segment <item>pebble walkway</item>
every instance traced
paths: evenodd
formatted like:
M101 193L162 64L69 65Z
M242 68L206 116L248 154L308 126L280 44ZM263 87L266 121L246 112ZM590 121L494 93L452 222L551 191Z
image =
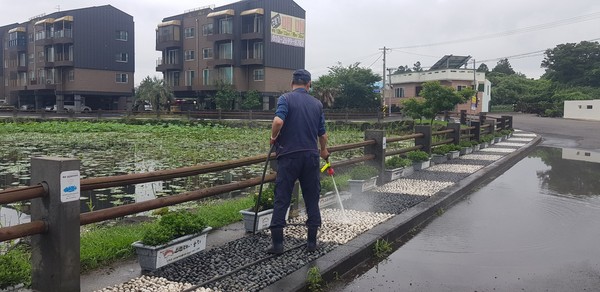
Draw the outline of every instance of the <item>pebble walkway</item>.
M258 291L288 275L336 248L346 243L362 233L415 205L440 191L523 146L534 139L536 135L515 130L513 136L507 140L447 162L416 172L410 176L378 187L371 191L361 194L355 194L344 203L345 213L333 208L322 209L323 225L319 232L320 249L311 253L306 252L303 247L299 247L306 239L306 230L302 223L307 219L301 216L291 220L285 231L285 249L292 249L281 256L269 257L264 251L270 245L270 236L268 231L238 239L219 247L207 250L122 284L106 288L98 291L152 291L168 292L185 290L225 274L232 274L195 290L199 292L226 291ZM239 269L249 264L249 268ZM251 263L265 259L257 264Z

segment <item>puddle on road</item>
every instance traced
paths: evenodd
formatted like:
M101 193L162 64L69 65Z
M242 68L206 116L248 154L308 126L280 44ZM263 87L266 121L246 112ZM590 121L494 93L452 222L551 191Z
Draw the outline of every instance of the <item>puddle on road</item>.
M523 289L527 291L570 291L597 290L600 285L600 252L598 245L600 237L600 154L585 150L537 147L531 154L490 183L469 196L448 210L386 259L374 266L365 268L357 277L335 285L333 291L514 291Z

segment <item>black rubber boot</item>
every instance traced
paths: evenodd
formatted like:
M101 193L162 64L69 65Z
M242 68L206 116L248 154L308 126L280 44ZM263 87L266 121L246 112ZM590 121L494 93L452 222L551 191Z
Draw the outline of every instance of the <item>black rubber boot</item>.
M307 244L306 249L308 252L312 252L316 250L317 248L317 237L318 227L308 227L307 240Z
M268 249L266 251L267 253L272 254L281 254L284 252L284 248L283 241L284 241L283 228L275 228L271 229L272 242L272 246Z

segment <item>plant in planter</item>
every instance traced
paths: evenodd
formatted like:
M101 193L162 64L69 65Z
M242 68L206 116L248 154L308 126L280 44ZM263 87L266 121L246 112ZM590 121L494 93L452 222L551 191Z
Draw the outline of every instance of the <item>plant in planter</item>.
M141 268L145 271L151 271L189 256L205 249L207 233L213 228L207 226L204 220L198 212L186 210L168 212L160 217L159 221L146 230L141 241L134 242L132 245L136 250Z
M376 187L376 183L379 173L378 169L372 166L364 165L360 165L355 167L349 172L350 176L350 180L348 180L350 185L350 189L352 193L358 193L366 191Z
M494 133L494 142L497 143L501 142L503 138L504 134L501 133L501 131L498 131Z
M494 140L493 139L493 136L490 137L489 133L480 137L480 149L483 149L489 146L490 141Z
M417 171L424 169L430 166L430 157L428 153L421 150L415 150L417 151L412 151L407 153L407 158L411 160L413 163L414 170Z
M443 163L447 161L447 154L450 150L449 145L445 144L433 148L432 153L432 159L431 159L435 164L439 164Z
M473 152L476 151L480 150L480 142L476 141L477 140L472 140L471 143L473 151Z
M410 175L413 171L412 166L412 160L398 156L393 156L393 157L385 161L385 169L384 173L386 182L393 181L401 177ZM407 169L410 168L410 170Z
M321 178L321 196L319 200L319 207L325 207L337 204L339 203L337 196L335 194L335 190L333 180L330 176L326 176ZM347 192L349 188L349 184L350 174L341 174L335 173L335 182L337 186L338 192L340 192L340 197L342 201L343 201L351 197L351 193Z
M462 141L459 143L460 151L460 155L464 155L472 153L473 149L473 145L471 142L473 141Z
M461 146L454 144L448 144L449 151L447 154L447 156L449 160L458 158L460 156L460 152L462 148Z
M254 194L254 203L251 208L239 211L243 218L245 230L248 232L260 231L268 228L270 224L272 216L273 211L274 197L274 185L270 184L270 185L264 188L260 197L260 202L259 199L258 192ZM258 206L258 210L255 210L256 206ZM254 221L256 216L256 222Z

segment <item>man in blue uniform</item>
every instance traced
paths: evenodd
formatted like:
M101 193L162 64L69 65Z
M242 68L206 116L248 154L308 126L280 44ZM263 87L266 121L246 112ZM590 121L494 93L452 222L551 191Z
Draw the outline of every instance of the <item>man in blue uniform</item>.
M308 229L306 250L310 252L317 249L317 232L321 224L321 217L318 204L320 192L319 156L324 159L328 157L326 129L322 103L308 93L311 86L311 76L308 71L300 69L293 72L292 85L292 91L279 97L273 122L270 143L276 145L277 163L277 174L275 190L274 210L270 226L272 237L272 245L266 252L273 254L282 254L284 249L283 243L284 239L283 229L286 225L285 216L291 201L291 196L295 181L299 179L308 218L306 224Z

